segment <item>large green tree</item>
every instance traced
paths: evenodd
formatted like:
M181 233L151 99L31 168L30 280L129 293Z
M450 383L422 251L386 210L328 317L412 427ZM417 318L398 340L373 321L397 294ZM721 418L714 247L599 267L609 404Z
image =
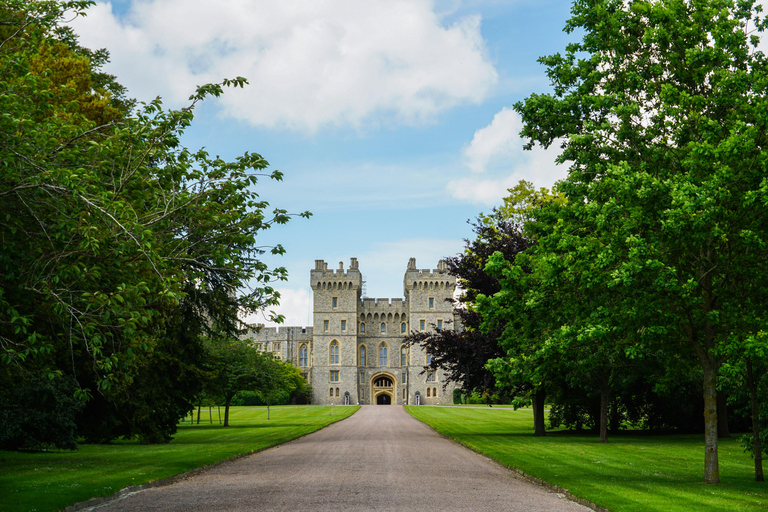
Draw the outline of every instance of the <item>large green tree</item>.
M557 187L569 200L551 236L571 244L563 257L579 260L583 255L596 263L593 271L602 277L601 288L621 294L622 315L609 315L605 318L622 319L621 330L646 345L685 343L695 354L702 369L705 427L705 483L719 483L717 439L717 373L727 353L723 348L746 338L732 335L737 311L752 305L740 295L738 283L752 278L763 289L768 283L756 271L765 268L768 237L768 154L765 150L768 139L768 71L764 54L755 48L764 25L753 0L576 0L565 30L584 35L563 53L542 58L553 86L553 93L533 95L515 107L524 120L523 136L544 146L562 145L559 161L570 164L568 177ZM768 320L764 306L750 312L761 326Z
M225 86L243 87L247 80L239 78L199 87L185 109L165 110L159 100L141 106L135 113L128 112L131 102L118 97L125 91L97 68L106 58L105 52L90 52L78 46L72 32L62 28L63 17L81 14L94 2L9 0L0 9L0 274L0 372L19 372L27 379L72 377L78 397L85 402L98 395L106 410L122 410L126 404L134 411L126 420L107 419L108 424L151 420L154 415L142 412L151 388L161 393L167 383L152 383L146 372L185 368L185 390L168 410L190 409L195 390L192 367L200 362L201 337L213 332L234 335L239 330L238 311L252 312L277 303L278 296L271 283L287 276L283 268L269 268L260 258L266 249L280 254L282 247L263 248L256 238L263 230L290 220L287 211L273 208L257 194L259 178L281 179L281 172L267 170L268 162L257 153L247 153L230 162L201 150L188 150L180 142L197 104L208 96L219 96ZM148 439L166 438L176 421L170 417L162 420L163 428L146 428Z

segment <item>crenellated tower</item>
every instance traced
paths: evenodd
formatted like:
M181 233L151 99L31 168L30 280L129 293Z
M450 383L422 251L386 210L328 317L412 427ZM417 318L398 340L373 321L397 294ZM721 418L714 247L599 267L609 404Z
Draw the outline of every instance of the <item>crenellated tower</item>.
M351 258L349 269L345 270L343 262L339 262L338 270L329 270L327 263L322 260L315 260L315 268L309 273L314 297L313 362L310 382L313 386L315 403L344 403L347 394L351 403L357 403L356 384L356 376L357 314L362 292L362 278L356 258Z

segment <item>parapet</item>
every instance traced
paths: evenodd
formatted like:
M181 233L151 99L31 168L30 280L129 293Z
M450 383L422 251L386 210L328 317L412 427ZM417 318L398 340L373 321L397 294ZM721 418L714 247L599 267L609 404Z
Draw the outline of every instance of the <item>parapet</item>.
M403 308L405 304L403 298L363 298L362 303L363 311L368 312L399 309Z
M332 287L337 288L344 284L344 289L353 288L359 288L362 284L362 276L359 270L357 258L351 258L350 263L350 267L347 271L343 267L343 262L339 262L339 268L335 270L328 270L328 264L323 260L315 260L315 268L310 271L310 275L311 285L313 289L328 287L329 281L335 283Z
M262 327L258 332L246 334L243 338L252 339L257 342L280 341L311 341L314 328L310 327L287 326L285 327Z

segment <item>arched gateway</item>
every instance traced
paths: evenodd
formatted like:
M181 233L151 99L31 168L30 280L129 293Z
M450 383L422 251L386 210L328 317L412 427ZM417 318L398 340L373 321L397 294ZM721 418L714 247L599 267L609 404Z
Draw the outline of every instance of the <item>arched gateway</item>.
M391 405L395 395L395 378L391 374L385 373L380 373L375 375L371 378L372 390L371 395L377 405Z

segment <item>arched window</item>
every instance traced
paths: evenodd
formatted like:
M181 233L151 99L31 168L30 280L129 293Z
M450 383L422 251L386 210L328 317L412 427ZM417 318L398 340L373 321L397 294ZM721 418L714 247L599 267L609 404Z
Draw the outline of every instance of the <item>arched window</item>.
M360 332L363 333L365 332L365 323L361 323L360 326Z
M304 367L308 366L308 351L307 346L308 345L304 344L300 346L299 355L299 366Z
M385 323L381 323L381 332L384 333L386 332L386 325Z
M407 347L402 345L401 350L401 366L407 366Z
M366 347L362 344L359 349L359 365L361 366L365 366L366 364Z
M385 343L382 343L379 347L379 366L386 366L387 364L387 347Z
M331 342L330 349L330 364L339 364L339 346L338 342L335 340Z
M404 321L401 325L401 333L406 333L406 324Z
M431 388L427 388L427 397L430 397L431 395Z

